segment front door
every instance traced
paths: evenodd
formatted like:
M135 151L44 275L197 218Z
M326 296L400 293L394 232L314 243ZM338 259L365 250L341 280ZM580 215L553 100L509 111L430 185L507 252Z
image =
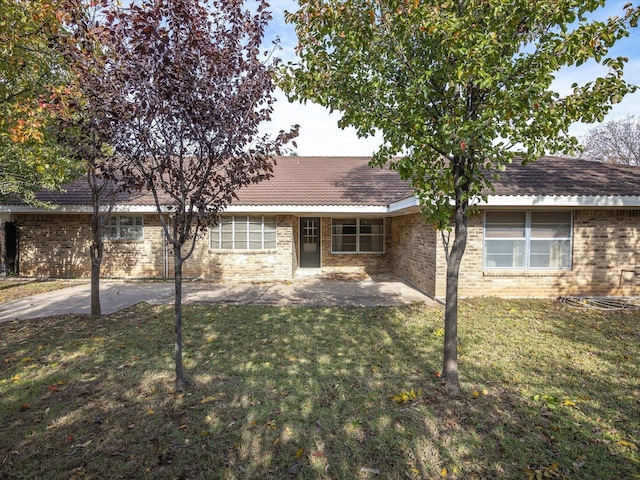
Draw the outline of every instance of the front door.
M300 268L320 268L320 252L321 248L320 237L320 218L300 218Z
M5 250L4 254L6 261L6 273L10 274L19 275L18 256L18 233L17 224L14 222L8 222L4 224L5 232Z

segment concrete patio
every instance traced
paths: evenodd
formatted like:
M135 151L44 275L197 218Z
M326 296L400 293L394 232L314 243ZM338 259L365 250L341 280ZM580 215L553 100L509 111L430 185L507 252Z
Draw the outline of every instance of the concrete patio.
M183 284L183 303L235 304L321 306L382 306L403 305L419 302L435 306L437 302L399 279L389 277L342 280L322 277L302 277L289 282L249 283L221 283L187 282ZM90 287L89 282L0 304L0 322L67 314L90 314ZM174 299L174 284L170 282L131 282L104 280L101 284L101 302L103 314L109 314L141 302L153 304L171 304Z

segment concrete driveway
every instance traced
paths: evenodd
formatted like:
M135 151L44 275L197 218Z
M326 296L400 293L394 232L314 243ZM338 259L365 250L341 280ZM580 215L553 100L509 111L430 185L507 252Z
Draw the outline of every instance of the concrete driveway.
M185 282L183 286L183 303L244 304L269 305L334 306L380 306L403 305L419 302L435 306L437 302L398 279L390 278L355 280L338 280L319 277L298 278L290 282L252 283L215 283ZM0 304L0 322L67 314L90 314L90 287L87 283ZM174 285L170 282L149 283L101 281L101 302L103 314L109 314L141 302L153 304L171 304L174 299Z

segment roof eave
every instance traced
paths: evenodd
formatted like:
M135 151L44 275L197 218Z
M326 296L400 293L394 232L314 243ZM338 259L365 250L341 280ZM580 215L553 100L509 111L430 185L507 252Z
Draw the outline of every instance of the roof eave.
M483 208L549 207L604 208L640 208L640 196L603 196L581 195L489 195L486 200L480 200L474 204ZM320 215L325 214L380 215L399 215L417 212L421 209L417 197L411 196L387 205L234 205L230 205L225 209L225 213L296 214ZM52 214L92 213L92 207L88 205L60 205L54 208L50 209L25 205L0 205L0 214L36 213L45 214ZM116 205L113 209L113 213L135 213L158 214L155 205Z
M476 204L481 207L560 207L605 208L633 208L640 207L640 196L571 195L488 195L486 201L481 200Z
M310 215L331 214L377 214L379 215L388 213L389 207L378 205L232 205L223 210L227 213L258 213L262 214L266 213L286 215L287 214L306 214Z
M37 207L26 205L0 205L0 213L15 214L21 213L40 214L62 214L93 213L93 207L89 205L58 205L52 208ZM156 205L115 205L111 212L120 213L157 213ZM106 206L100 209L106 211ZM169 211L165 209L164 211Z

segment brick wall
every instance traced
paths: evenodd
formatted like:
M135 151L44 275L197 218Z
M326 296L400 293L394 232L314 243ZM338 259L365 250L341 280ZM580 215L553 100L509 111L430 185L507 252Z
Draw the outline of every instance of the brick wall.
M67 278L74 277L88 277L90 273L89 248L91 240L90 215L71 214L67 215L55 214L33 215L18 215L20 242L20 268L22 276ZM294 216L277 216L277 250L261 251L217 251L209 249L207 232L198 242L192 256L183 265L183 274L186 278L193 277L215 280L250 280L261 281L292 278L295 263L294 232L293 228ZM163 277L166 268L169 277L173 277L173 251L165 247L159 215L143 215L144 241L106 240L101 274L105 277L151 278Z
M284 280L291 279L295 273L297 262L296 240L298 229L298 222L297 217L280 215L276 217L277 225L277 248L276 259L275 278L279 280Z
M459 293L463 296L511 296L516 297L531 296L552 297L564 295L587 296L630 296L640 294L640 276L622 272L623 267L640 265L638 254L640 246L640 210L576 210L573 217L572 266L571 270L515 270L511 271L483 270L482 265L483 233L483 215L477 215L469 219L468 242L460 270ZM436 297L445 296L445 282L446 274L444 255L441 241L438 236Z
M46 277L77 277L88 276L90 272L89 248L91 235L90 230L90 215L36 214L38 215L17 215L16 220L18 225L19 267L21 276Z
M420 213L387 219L391 239L388 251L389 260L393 273L414 285L427 294L433 296L436 289L436 232L434 228L427 225Z
M104 240L104 251L102 267L102 276L109 277L154 278L162 278L164 274L164 254L165 256L163 233L159 215L143 215L144 238L140 240Z
M217 281L261 281L284 280L292 278L295 252L294 248L293 217L279 214L276 218L277 226L277 248L273 250L213 250L209 248L209 240L208 233L198 242L193 254L183 265L183 274L185 278L194 277ZM172 253L170 253L170 275L173 276L173 260Z
M572 270L540 271L516 271L482 270L483 215L476 215L469 219L468 243L460 271L460 296L486 296L640 295L640 275L622 271L627 267L640 267L640 210L575 210L573 220ZM432 296L444 297L446 268L441 236L433 227L426 225L419 214L386 219L385 255L331 254L331 217L322 217L322 271L364 272L371 273L391 271ZM15 217L19 227L20 275L39 277L88 277L90 273L89 257L90 231L89 214L22 214ZM198 277L215 280L250 280L261 281L290 279L295 273L299 238L298 217L280 214L277 218L277 249L269 251L220 252L208 249L208 235L199 241L193 256L184 264L185 277ZM144 215L144 241L106 241L102 272L105 277L163 277L166 257L171 278L173 262L172 253L164 248L159 216Z
M24 214L16 216L19 227L20 272L21 276L70 278L90 276L89 248L91 241L90 214ZM145 241L112 241L106 240L101 273L106 277L158 277L162 275L162 237L158 215L143 215Z

